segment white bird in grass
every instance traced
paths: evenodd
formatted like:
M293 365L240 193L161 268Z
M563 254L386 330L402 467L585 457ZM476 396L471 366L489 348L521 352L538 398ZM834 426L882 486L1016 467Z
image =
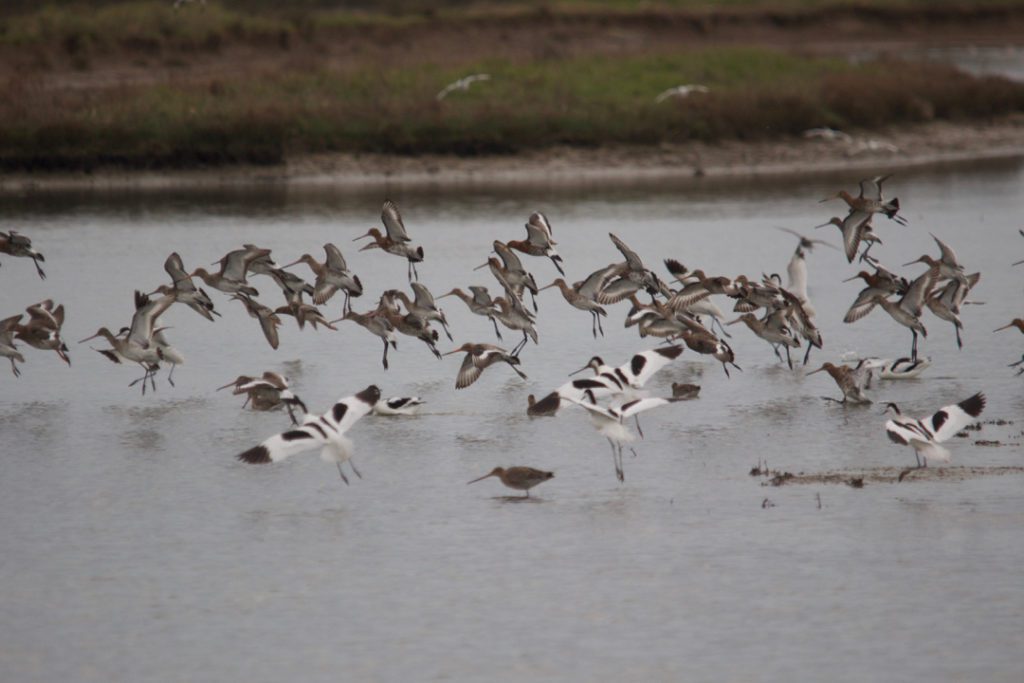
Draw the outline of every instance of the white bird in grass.
M456 90L467 91L473 83L490 80L491 76L489 74L481 73L467 76L457 80L447 85L436 95L436 99L440 101Z
M378 401L374 406L372 411L374 415L383 416L414 415L425 402L419 397L394 397Z
M355 474L362 478L352 461L353 442L344 435L358 420L369 413L380 399L380 389L373 384L359 393L339 400L322 416L306 415L302 425L271 437L260 444L238 455L236 459L251 464L264 464L279 461L322 445L321 459L327 462L335 462L341 478L345 483L349 482L340 465L347 461Z
M620 406L604 407L591 402L568 399L587 410L592 422L599 433L606 437L611 445L616 474L619 481L624 481L624 475L622 461L622 453L623 445L634 441L635 437L625 424L625 420L647 410L681 400L680 398L666 398L655 397L639 399L627 402ZM635 451L631 448L630 450L636 455Z
M706 86L697 84L687 84L673 87L665 90L655 97L655 102L660 103L669 98L684 98L694 93L706 93L710 91Z
M914 447L918 468L926 467L929 459L947 464L951 459L951 453L938 444L951 438L981 414L986 404L985 395L980 392L958 403L944 407L929 417L918 419L903 416L897 405L893 403L887 403L887 412L891 410L896 415L884 425L889 439L898 444ZM911 470L909 469L900 474L899 481Z

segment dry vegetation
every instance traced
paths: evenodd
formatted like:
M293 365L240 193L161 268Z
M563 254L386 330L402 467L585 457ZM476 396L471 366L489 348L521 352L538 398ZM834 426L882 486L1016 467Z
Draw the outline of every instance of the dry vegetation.
M838 9L791 2L768 9L759 1L732 3L714 12L697 2L661 3L656 11L631 3L563 3L549 10L518 2L481 7L456 3L426 12L423 3L395 1L386 13L340 13L312 0L280 10L280 3L241 2L173 10L168 2L89 3L7 13L0 22L0 165L3 170L68 170L107 166L159 168L238 163L278 163L290 155L315 152L503 154L558 145L584 146L770 138L792 135L811 127L869 128L896 123L987 118L1024 110L1024 86L999 78L974 78L945 66L879 61L855 66L833 55L786 52L777 42L820 33L830 13L856 17L864 34L924 20L937 32L970 25L1010 31L1024 19L1024 4L1013 2L983 7L909 2ZM493 78L439 102L434 96L447 82L476 71ZM655 103L658 92L681 83L703 83L711 89L707 94ZM754 36L761 47L736 47L742 35Z

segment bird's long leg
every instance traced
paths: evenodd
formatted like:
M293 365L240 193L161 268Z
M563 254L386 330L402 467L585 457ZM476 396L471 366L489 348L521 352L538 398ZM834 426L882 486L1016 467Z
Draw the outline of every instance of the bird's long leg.
M598 314L595 310L595 317L597 321L598 330L603 338L604 334L602 324L600 318L600 314Z
M293 407L290 403L286 402L284 404L287 410L291 421L293 425L297 425L298 423L294 415Z
M343 311L342 309L343 316L351 311L350 302L350 295L348 291L344 289Z
M354 462L350 457L348 461L355 474L362 480L362 476L354 464Z
M564 277L565 275L564 271L559 263L559 259L555 257L550 257L553 263L560 274Z
M592 319L592 335L596 340L597 334L597 315L596 311L591 311Z
M341 478L346 485L349 485L349 481L348 479L344 474L342 470L341 464L340 462L336 462L337 468L339 472L339 474Z
M173 375L177 364L172 362L170 371L167 380L173 388L175 385L173 381Z
M19 370L16 365L14 358L9 358L12 367L12 371L15 377L17 377L21 374Z
M778 359L778 360L782 361L783 360L778 348L778 344L771 344L773 351Z
M488 316L494 326L494 327L498 340L503 340L496 320L494 317Z
M622 443L617 444L617 463L618 475L619 481L624 482L624 472L622 454Z
M961 331L961 326L956 324L955 325L956 337L958 349L962 349Z
M644 437L641 426L639 420L639 416L638 414L634 416L634 417L637 430L641 439L644 439Z
M716 317L712 316L712 329L717 322L719 329L723 336L728 337L726 338L731 338L731 334L727 332L724 328L723 324Z
M46 280L46 276L39 264L39 260L33 255L33 261L37 270L38 275L42 280Z
M791 358L790 349L789 345L785 345L786 353L786 359L789 369L792 370L793 366Z
M808 345L803 361L803 365L806 366L808 362L809 358L813 345L809 340Z
M509 364L510 366L522 379L527 380L528 378L525 374L516 367L510 363Z
M246 396L247 396L244 403L242 407L243 409L248 405L252 398L252 394L247 392Z
M454 341L449 329L447 323L442 320L440 323L446 335L450 341Z
M536 313L539 310L537 304L536 300L535 295L532 290L529 290L531 295L532 304L535 311Z
M387 370L388 368L388 362L387 358L388 350L388 343L387 338L383 339L384 345L383 357L382 361L384 369Z
M726 362L722 362L722 366L724 371L727 376L727 378L731 378Z
M615 442L609 438L608 441L611 447L613 458L613 464L616 472L616 476L619 481L623 481L623 477L619 462Z
M918 334L916 330L912 329L912 354L911 358L912 362L917 362L917 344Z

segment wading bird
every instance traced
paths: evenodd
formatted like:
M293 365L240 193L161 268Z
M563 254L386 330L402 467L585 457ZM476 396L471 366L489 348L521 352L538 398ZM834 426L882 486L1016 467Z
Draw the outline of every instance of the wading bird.
M51 298L30 306L26 309L29 319L26 325L17 324L15 329L14 339L22 341L34 348L42 350L53 350L70 367L71 363L68 348L61 337L61 329L64 323L65 313L63 304L55 306Z
M412 397L395 397L379 400L374 406L372 411L376 416L386 416L415 415L425 402L419 397L414 396Z
M854 367L843 365L835 365L830 362L825 362L819 369L809 372L807 376L823 371L829 374L843 393L842 401L829 397L821 397L825 400L843 404L848 402L858 404L868 404L873 402L864 392L870 385L873 367L871 363L862 360Z
M508 468L496 467L488 474L466 483L471 484L493 476L498 477L503 484L512 489L525 491L524 497L528 498L530 489L554 477L555 473L522 466L516 466Z
M929 460L945 463L951 462L951 453L938 444L951 438L981 414L986 404L985 396L980 392L958 403L944 407L931 416L919 419L904 417L895 403L887 403L887 412L894 412L894 417L886 422L885 428L889 439L895 443L913 446L918 467L927 467ZM900 481L911 470L905 470L899 477Z

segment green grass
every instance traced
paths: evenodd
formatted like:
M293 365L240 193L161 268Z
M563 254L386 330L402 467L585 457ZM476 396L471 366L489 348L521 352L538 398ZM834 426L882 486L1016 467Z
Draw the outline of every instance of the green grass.
M753 140L793 135L813 126L864 127L931 120L983 118L1024 110L1024 85L994 78L978 79L941 65L871 64L856 67L837 60L810 60L767 50L718 48L678 55L623 58L591 57L520 64L490 59L461 69L427 64L379 73L360 72L352 75L323 70L184 85L159 84L97 92L53 92L24 87L0 100L0 168L36 170L91 168L106 165L130 167L172 167L238 163L278 163L290 154L331 151L397 153L503 154L558 145L590 146L735 139ZM474 72L488 72L493 78L437 103L436 92L453 79ZM683 83L704 83L710 93L656 104L654 98L661 90Z

